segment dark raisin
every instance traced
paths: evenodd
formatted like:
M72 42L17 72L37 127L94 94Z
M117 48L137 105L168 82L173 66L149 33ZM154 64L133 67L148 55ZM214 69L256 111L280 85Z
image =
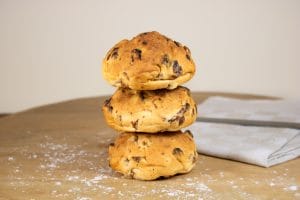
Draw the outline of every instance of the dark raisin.
M190 104L188 103L186 103L186 104L181 107L181 108L177 113L178 115L183 114L190 108Z
M114 143L110 143L110 144L108 145L112 147L116 145Z
M142 51L139 49L134 49L130 52L132 53L131 58L131 59L133 63L135 59L137 59L141 60L142 55Z
M142 142L143 146L147 146L147 142L145 141Z
M182 155L183 153L183 151L179 148L174 148L172 152L173 155Z
M189 134L193 139L193 135L190 130L186 130L185 133Z
M112 112L113 108L111 105L111 98L110 98L106 100L105 99L104 106L108 108L109 112Z
M138 123L139 120L138 120L131 122L131 123L134 129L137 129Z
M174 116L170 119L169 118L168 122L171 123L178 120L179 118L180 117L176 115Z
M140 162L142 158L139 156L132 156L132 158L135 162L139 163Z
M179 117L179 118L178 122L179 120L179 125L182 125L184 123L185 119L185 118L186 117L183 116Z
M184 107L185 107L185 113L186 111L187 110L190 108L190 104L188 103L186 103Z
M110 104L111 100L111 98L107 99L104 101L104 106L108 106Z
M169 58L167 54L165 54L162 58L162 59L161 63L165 65L168 65L169 61Z
M178 121L180 126L185 120L184 116L183 116L185 112L189 109L190 105L191 104L187 103L186 104L182 106L180 110L170 119L169 118L168 122L171 123L175 121Z
M181 44L179 42L175 41L174 42L178 48L179 46L180 48Z
M186 58L189 60L191 60L189 55L187 54L186 53Z
M181 75L182 71L182 68L179 64L177 60L176 59L173 63L173 71L176 76L177 76Z
M113 111L113 107L111 106L108 107L109 112L112 112Z
M156 89L158 90L153 90L153 93L158 96L164 96L166 94L166 90L162 89Z
M142 43L143 45L147 45L147 41L143 41Z
M190 51L188 47L185 46L183 47L185 51L189 54L190 54Z
M140 91L139 94L139 95L141 99L141 100L145 100L146 96L146 93L144 91Z
M116 59L118 56L118 49L120 48L117 47L113 49L111 55L112 58Z

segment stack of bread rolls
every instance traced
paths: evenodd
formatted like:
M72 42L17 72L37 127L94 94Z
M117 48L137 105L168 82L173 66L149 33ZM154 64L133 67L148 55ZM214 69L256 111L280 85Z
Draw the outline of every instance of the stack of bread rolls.
M110 167L128 177L143 180L153 180L162 177L169 177L176 174L187 173L194 167L197 157L196 147L191 132L187 131L183 132L181 129L187 127L195 121L197 114L197 110L196 105L190 94L189 89L180 85L191 79L195 72L195 65L192 59L190 50L185 46L157 32L153 31L140 34L130 40L122 40L109 50L103 61L103 74L105 79L112 85L117 87L116 91L109 99L104 102L102 109L107 124L119 133L114 143L110 144L109 149L109 161Z

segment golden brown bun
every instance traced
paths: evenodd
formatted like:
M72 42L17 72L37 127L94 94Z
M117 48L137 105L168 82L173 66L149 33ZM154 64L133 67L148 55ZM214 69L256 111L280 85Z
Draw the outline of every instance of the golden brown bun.
M180 131L176 132L169 132L154 134L132 133L122 133L116 138L115 143L110 144L109 149L109 163L111 168L131 178L143 180L153 180L162 177L166 177L189 172L194 166L198 155L196 151L196 147L191 134L189 131L183 132Z
M106 122L111 127L120 132L145 132L152 133L168 131L177 131L192 124L196 120L197 112L196 105L190 94L189 89L180 86L173 90L163 89L159 90L139 91L122 88L117 89L117 90L110 99L106 100L102 108Z
M195 65L191 57L190 50L185 46L164 36L157 32L153 31L140 34L135 37L131 40L123 40L118 43L112 48L109 51L103 60L103 74L105 79L114 86L119 87L127 87L136 90L153 90L165 88L173 89L191 79L195 72Z

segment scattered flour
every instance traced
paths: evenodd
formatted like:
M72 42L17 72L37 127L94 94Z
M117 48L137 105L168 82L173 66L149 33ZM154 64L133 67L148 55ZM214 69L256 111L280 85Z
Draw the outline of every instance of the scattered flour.
M284 190L285 190L288 191L286 190L293 191L297 191L298 190L298 186L296 185L292 185L288 187L285 187Z
M96 199L88 194L101 195L110 199L142 199L146 197L155 197L163 199L203 199L207 200L214 199L221 199L223 193L214 189L213 185L216 183L225 184L230 189L237 192L241 199L255 199L253 196L245 191L244 185L251 183L255 186L264 185L271 187L282 187L283 191L289 192L293 192L295 197L299 196L299 187L295 184L296 180L288 177L289 170L285 169L283 172L272 170L270 174L276 174L275 178L259 181L243 177L233 180L229 178L229 174L225 171L214 171L214 169L207 168L200 172L201 177L180 176L173 178L181 178L183 182L180 186L170 179L168 180L143 182L139 181L126 179L117 174L108 167L107 159L107 146L111 141L110 139L106 139L100 142L103 147L96 152L89 151L85 149L83 144L69 144L64 141L60 143L54 142L51 137L47 136L45 142L38 145L38 152L30 152L28 147L22 147L22 156L26 156L30 160L36 163L36 167L32 170L37 174L43 174L42 178L37 176L33 173L32 177L26 177L22 176L23 166L17 163L16 157L8 156L7 160L16 162L6 162L12 166L12 170L10 174L16 181L10 183L11 187L16 191L22 191L26 192L28 188L34 189L27 180L39 180L43 182L53 184L49 189L49 195L53 198L84 200ZM66 167L72 168L64 174L59 173ZM111 185L117 185L117 188Z
M59 181L58 181L54 183L56 184L54 185L60 186L63 184Z
M298 186L294 185L292 186L291 187L290 185L289 190L295 191L298 190Z
M14 159L14 157L10 156L8 157L8 161L13 161Z

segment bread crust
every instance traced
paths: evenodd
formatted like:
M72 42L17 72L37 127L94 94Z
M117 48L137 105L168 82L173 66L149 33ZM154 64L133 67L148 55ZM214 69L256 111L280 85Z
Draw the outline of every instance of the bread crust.
M118 87L127 87L136 90L153 90L165 88L173 89L191 79L195 72L195 65L189 49L178 42L174 41L167 37L155 31L140 34L130 40L122 40L109 50L102 62L103 77L112 85Z
M104 117L108 125L119 132L143 132L154 133L168 131L177 131L192 124L196 120L197 112L196 104L190 94L190 90L182 86L180 86L172 90L165 89L150 91L137 91L124 88L118 88L111 98L105 101L102 107Z
M166 132L157 134L137 133L121 133L116 139L114 143L110 144L109 149L109 161L110 167L128 177L141 180L153 180L162 177L169 177L178 174L186 173L192 170L195 164L198 155L196 151L196 147L191 134L189 131L183 132L180 131L176 132Z

